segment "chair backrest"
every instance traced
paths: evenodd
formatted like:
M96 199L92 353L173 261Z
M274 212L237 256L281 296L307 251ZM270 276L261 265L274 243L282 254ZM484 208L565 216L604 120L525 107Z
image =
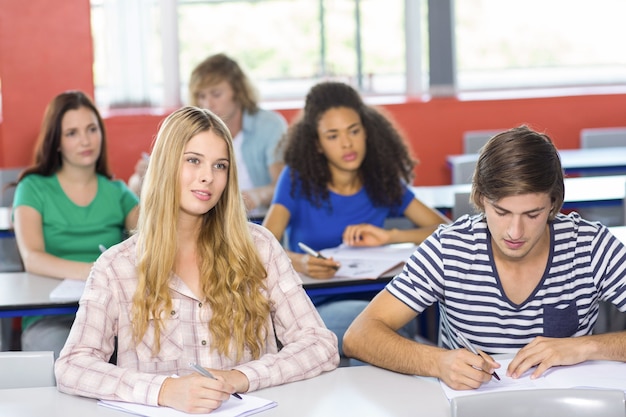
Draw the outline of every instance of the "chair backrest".
M0 352L0 389L36 387L48 387L56 385L54 374L54 353L51 351L24 352L26 351L10 351L8 352Z
M477 161L476 159L469 159L458 162L459 161L455 162L452 168L452 184L468 184L472 182L472 180Z
M609 128L590 128L582 129L580 135L580 148L586 148L613 147L626 147L626 127L611 127Z
M451 215L453 220L458 218L465 214L469 214L471 215L476 213L475 209L473 205L470 201L470 194L469 190L468 192L456 192L454 198L454 204Z
M626 417L626 403L624 391L619 390L581 389L538 389L492 392L488 393L464 396L453 398L451 402L451 417L539 417L552 416L556 417L565 416L588 417Z
M478 153L482 147L490 138L506 129L496 129L492 130L487 130L467 131L463 133L463 150L465 154Z

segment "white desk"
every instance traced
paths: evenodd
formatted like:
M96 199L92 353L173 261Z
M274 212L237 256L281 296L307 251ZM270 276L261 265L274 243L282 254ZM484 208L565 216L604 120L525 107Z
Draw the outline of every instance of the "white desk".
M575 173L597 174L622 172L626 172L626 147L607 147L603 148L589 148L569 149L559 150L559 154L561 159L561 164L565 172L570 174ZM463 154L461 155L451 155L447 157L447 161L450 168L454 170L454 165L478 160L480 154Z
M279 404L276 408L260 413L258 417L331 417L340 416L397 417L421 415L431 417L444 417L451 416L449 402L436 379L410 376L396 373L369 366L339 368L311 379L257 391L250 394L274 400ZM102 416L106 417L130 415L98 406L96 400L60 394L53 386L49 388L36 388L0 390L0 416L29 417L35 416L64 417Z
M50 292L62 281L58 279L40 276L23 272L11 272L7 273L0 273L0 317L8 317L32 315L61 314L66 314L75 313L78 306L78 302L68 302L54 301L50 299Z
M621 206L626 196L626 175L614 175L610 176L582 177L564 178L565 189L564 208L575 208L595 206ZM471 184L461 184L457 185L433 186L422 186L410 187L419 200L430 207L445 211L454 208L454 193L463 192L468 194L471 190ZM626 158L624 164L626 165Z

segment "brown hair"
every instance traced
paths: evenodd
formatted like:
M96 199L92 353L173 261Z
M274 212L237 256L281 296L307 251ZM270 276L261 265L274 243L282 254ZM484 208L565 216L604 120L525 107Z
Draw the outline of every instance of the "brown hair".
M84 107L92 111L97 119L102 138L100 154L96 162L96 172L110 179L112 175L108 163L105 126L100 114L92 100L84 92L72 90L57 95L47 106L34 151L34 163L18 175L17 183L29 174L37 174L45 176L54 175L62 166L62 157L58 150L60 146L62 133L62 121L65 114L69 111Z
M523 125L495 135L482 149L474 172L471 195L471 201L480 211L484 213L483 197L494 202L508 196L532 193L549 193L553 204L549 218L553 219L562 207L564 199L564 177L559 154L551 139L545 134L534 131Z

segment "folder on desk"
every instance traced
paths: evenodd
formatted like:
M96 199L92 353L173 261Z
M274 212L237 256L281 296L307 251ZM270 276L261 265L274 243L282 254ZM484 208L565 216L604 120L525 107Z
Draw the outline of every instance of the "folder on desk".
M338 277L360 278L367 279L375 279L381 277L385 273L398 266L404 264L416 248L416 245L412 243L403 243L372 247L354 247L343 245L333 248L324 249L319 252L326 257L331 257L342 264L335 276Z

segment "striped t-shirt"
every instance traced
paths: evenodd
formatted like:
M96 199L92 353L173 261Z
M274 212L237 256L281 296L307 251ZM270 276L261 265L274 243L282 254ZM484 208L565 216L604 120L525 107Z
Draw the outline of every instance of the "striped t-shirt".
M430 305L439 302L440 318L440 345L446 348L459 348L455 333L459 330L478 348L488 353L514 353L538 336L555 337L590 335L598 315L598 301L603 300L613 303L622 311L626 311L626 248L604 225L583 220L576 212L568 215L559 214L550 224L550 252L545 272L534 292L522 304L515 304L505 296L493 259L490 234L482 214L462 217L452 224L442 226L418 247L407 262L402 272L387 285L387 290L419 314Z

